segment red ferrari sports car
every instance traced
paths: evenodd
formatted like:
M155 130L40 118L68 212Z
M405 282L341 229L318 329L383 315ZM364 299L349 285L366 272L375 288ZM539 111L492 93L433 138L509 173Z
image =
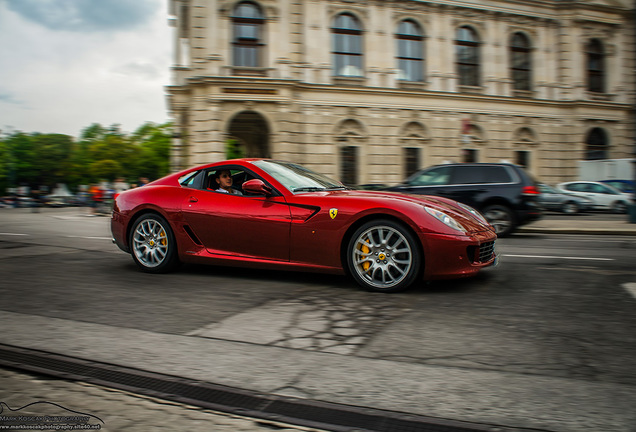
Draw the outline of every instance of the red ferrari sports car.
M296 164L268 159L239 159L203 165L164 177L145 186L123 192L115 198L111 227L114 242L124 251L130 253L138 266L144 271L158 273L173 269L180 262L188 262L350 274L361 286L374 291L393 292L405 289L416 281L469 276L496 262L494 230L478 212L467 206L446 198L374 191L353 190L336 181Z

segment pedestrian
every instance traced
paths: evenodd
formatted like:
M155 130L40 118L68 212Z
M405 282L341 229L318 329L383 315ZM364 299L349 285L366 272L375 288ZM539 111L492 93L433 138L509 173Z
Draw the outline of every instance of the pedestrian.
M38 213L39 211L41 196L40 192L38 189L34 189L33 191L32 189L32 200L30 204L31 205L32 213Z
M98 208L102 205L104 192L99 184L94 184L89 188L90 210L89 216L96 216L98 212Z
M130 188L129 184L123 179L124 178L118 177L113 184L113 190L115 194L117 194L129 189Z

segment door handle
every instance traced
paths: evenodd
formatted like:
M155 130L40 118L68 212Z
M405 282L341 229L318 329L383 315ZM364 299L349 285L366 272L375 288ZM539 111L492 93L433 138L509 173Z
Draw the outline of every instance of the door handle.
M189 202L198 202L198 199L196 197L192 196L189 198Z

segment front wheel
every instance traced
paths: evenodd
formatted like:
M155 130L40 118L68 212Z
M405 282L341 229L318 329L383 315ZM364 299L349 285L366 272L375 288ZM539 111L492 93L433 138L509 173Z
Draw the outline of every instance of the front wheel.
M351 274L358 284L371 291L384 292L397 292L408 288L415 280L419 274L421 259L417 241L409 231L399 224L388 220L377 220L368 222L356 230L348 244L347 251L347 263Z
M490 205L483 210L483 215L487 220L495 229L496 234L500 237L505 237L512 233L515 228L515 221L513 213L508 207L501 205Z
M130 243L131 254L135 262L143 271L151 273L163 273L172 270L178 263L176 244L172 231L167 221L162 217L156 214L144 214L135 221L130 234Z

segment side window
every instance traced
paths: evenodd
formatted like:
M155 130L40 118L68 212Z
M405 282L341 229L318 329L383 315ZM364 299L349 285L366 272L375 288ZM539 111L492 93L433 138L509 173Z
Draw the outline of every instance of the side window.
M194 171L194 172L187 174L179 179L180 186L192 188L197 188L200 184L199 180L201 176L202 171Z
M242 188L242 184L246 181L255 178L252 174L244 170L227 167L220 167L213 170L207 171L205 174L205 178L203 182L203 189L214 191L218 189L219 187L215 176L217 172L224 171L229 171L232 179L232 188L240 192L243 192Z
M455 171L455 175L453 179L453 184L473 184L484 183L485 179L483 167L475 166L460 166Z
M419 173L410 178L407 182L409 185L416 186L443 185L446 185L450 183L451 171L451 167L439 167Z
M501 166L490 166L486 167L483 167L484 183L508 183L513 182L509 172L505 167Z
M594 187L594 192L599 193L611 195L616 194L615 192L608 188L602 185L598 185L594 184L596 185L590 185Z
M576 188L574 190L582 192L593 192L592 188L590 188L588 184L584 183L578 183L580 184L575 184Z

